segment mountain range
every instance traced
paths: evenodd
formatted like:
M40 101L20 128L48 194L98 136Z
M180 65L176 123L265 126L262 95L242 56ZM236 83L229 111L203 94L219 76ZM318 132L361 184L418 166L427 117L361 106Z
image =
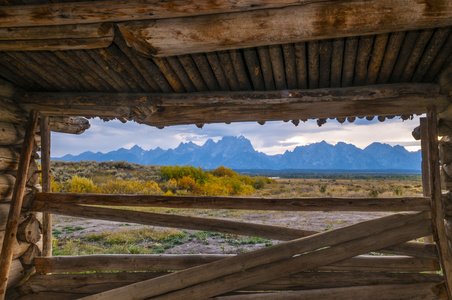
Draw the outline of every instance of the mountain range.
M292 151L287 151L283 154L271 155L256 151L249 140L242 136L238 137L227 136L216 142L211 139L207 140L202 146L197 145L192 142L182 143L176 148L165 150L160 148L145 150L136 145L129 149L120 149L106 153L99 152L95 153L88 151L75 156L69 155L51 159L65 161L119 161L124 160L132 163L166 165L191 165L208 169L214 169L222 165L234 169L250 169L285 170L289 169L320 170L400 170L420 171L421 166L421 151L410 152L400 145L392 146L380 143L373 143L365 148L361 149L351 144L339 142L335 145L328 144L324 141L304 146L298 146Z

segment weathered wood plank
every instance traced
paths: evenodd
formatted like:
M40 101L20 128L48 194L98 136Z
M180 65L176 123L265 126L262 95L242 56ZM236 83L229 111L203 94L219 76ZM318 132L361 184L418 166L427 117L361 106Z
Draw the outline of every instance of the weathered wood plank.
M445 2L440 5L432 5L427 1L406 0L402 1L382 0L373 2L363 1L337 1L315 2L308 4L277 9L272 9L184 18L165 19L122 23L118 25L130 47L137 44L136 51L143 51L145 55L168 56L242 48L300 42L314 40L393 32L395 28L399 31L447 26L452 25L452 3ZM143 43L149 43L147 47L143 48Z
M95 207L46 202L46 203L35 201L32 210L50 213L89 218L99 219L122 222L126 222L175 228L182 228L244 235L273 239L292 239L317 233L314 231L310 231L273 226L216 219L162 214L132 211Z
M191 268L208 263L232 257L235 255L200 255L192 254L186 255L172 254L160 255L113 255L94 255L72 256L42 257L35 258L35 262L36 272L46 274L82 272L93 271L176 271ZM366 256L359 256L318 268L318 270L325 271L386 271L409 272L437 271L440 270L439 262L435 260L414 258L406 256L395 256L389 257L364 255Z
M69 39L61 38L57 39L37 40L23 40L1 41L0 46L0 51L50 51L69 50L92 49L104 48L109 46L113 41L113 36L109 37L89 38Z
M182 293L186 298L181 299L197 299L199 290L190 289L191 294L187 292L186 287L201 287L197 284L205 281L209 288L201 293L202 297L210 297L251 285L300 272L304 269L308 269L331 263L355 256L373 250L377 247L386 247L406 241L419 234L425 235L425 231L432 231L428 227L428 213L414 214L408 213L389 216L318 234L308 237L291 241L226 259L181 271L164 277L145 281L91 296L85 299L120 299L126 295L133 295L137 299L141 299L166 294L166 299L177 299ZM213 292L210 288L210 283L221 280ZM305 254L294 257L293 256L300 253ZM321 262L315 258L321 256ZM177 290L181 292L167 293ZM318 249L323 249L318 251L310 252ZM256 271L260 276L255 276Z
M419 230L423 227L429 227L426 221L423 225L419 224L407 226L396 230L390 230L384 233L361 239L346 242L342 245L336 245L326 249L305 254L287 260L276 262L222 277L198 284L191 287L156 297L155 299L165 299L180 300L199 299L196 297L207 297L220 295L224 293L233 291L239 288L273 279L288 274L292 274L301 270L309 269L312 266L324 265L336 260L341 256L347 256L343 252L353 253L357 253L373 247L377 247L380 242L386 245L392 242L395 238L401 240L401 236L395 237L405 231L402 235L415 236L415 231ZM373 240L378 237L384 238L381 240Z
M53 202L71 204L96 205L120 206L156 207L179 208L214 209L231 209L291 211L405 211L422 211L430 209L430 200L426 197L369 198L290 198L286 199L264 198L232 197L202 196L173 196L151 195L126 195L92 194L50 193L38 193L36 196L36 201L43 202Z
M81 134L86 130L90 128L90 123L86 118L80 117L62 117L54 116L49 118L50 119L49 123L50 131L57 132L75 134Z
M4 147L0 147L0 170L5 171L12 171L17 170L19 159L20 154L19 153L18 148L3 146Z
M309 300L313 299L320 300L329 300L333 299L338 300L361 299L366 298L376 300L414 300L437 299L438 295L434 292L435 284L429 283L421 283L417 284L397 284L375 285L352 287L347 287L301 291L278 293L263 293L242 295L222 296L211 298L217 300L255 300L260 299L283 300Z
M13 254L12 249L13 242L16 238L19 222L20 214L27 178L27 174L30 163L34 140L34 136L36 131L38 120L38 112L34 110L30 112L29 119L20 157L18 172L13 190L13 196L8 218L6 230L0 255L0 299L4 299L7 287L12 259Z
M298 5L313 2L312 0L261 0L257 3L254 1L220 0L213 3L207 0L199 0L194 3L189 3L183 0L177 0L170 3L152 0L142 0L138 1L97 1L94 3L78 2L66 3L59 3L55 2L47 4L11 6L2 6L0 12L2 18L0 21L0 27L16 27L18 23L22 26L37 26L94 23L103 22L121 22L125 21L170 18L244 11L272 8L277 8Z
M392 85L383 85L330 89L277 91L269 92L229 92L182 94L124 93L27 93L21 99L23 104L29 108L37 108L44 113L52 115L119 116L129 119L135 119L139 122L159 127L180 124L189 124L269 120L288 120L299 119L349 117L349 116L419 114L425 112L428 105L435 105L439 111L444 110L449 103L447 97L439 93L439 86L432 84L396 84ZM141 106L163 108L143 118L133 115L131 108ZM325 105L330 108L325 111Z
M394 32L396 33L391 33L389 39L387 47L378 77L377 83L381 84L388 83L395 64L397 60L399 52L402 46L403 41L405 36L405 32Z
M313 289L368 285L381 284L392 284L433 283L440 283L443 279L442 275L434 274L404 273L388 273L380 272L376 273L360 272L304 272L271 281L254 286L244 288L244 290L268 290ZM70 291L74 293L88 294L99 293L111 289L169 274L161 272L140 272L138 273L108 273L86 274L71 274L33 275L24 285L35 293L46 292L55 292Z
M50 122L50 118L45 115L41 115L40 125L41 137L41 166L42 190L47 193L51 193L51 164L50 151L51 141ZM42 235L43 241L42 256L52 256L52 215L45 213L42 218Z

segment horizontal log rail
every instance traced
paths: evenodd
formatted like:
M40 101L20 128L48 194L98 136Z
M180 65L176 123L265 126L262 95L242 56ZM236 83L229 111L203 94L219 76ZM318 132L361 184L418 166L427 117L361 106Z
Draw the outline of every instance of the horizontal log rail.
M449 106L449 99L440 93L440 87L435 84L420 84L402 83L356 87L301 90L241 92L190 93L182 94L126 93L27 93L17 99L28 109L35 108L48 115L119 117L158 127L174 125L231 122L286 120L347 117L358 116L417 114L425 113L427 105L435 105L440 113Z
M369 285L380 284L406 284L425 283L429 282L438 284L444 280L443 276L439 274L411 273L369 272L320 272L311 271L294 274L286 277L280 278L264 283L244 288L243 291L287 290L314 289ZM141 281L166 275L169 273L163 272L139 272L127 273L121 272L119 273L72 274L57 274L45 275L37 274L33 276L24 284L24 288L31 290L35 293L50 292L60 293L69 291L79 294L93 294Z
M68 273L94 271L177 271L191 268L208 263L235 256L236 255L197 255L195 254L183 255L174 254L156 255L93 255L71 256L45 257L36 257L35 262L36 272L45 274L52 273ZM413 272L436 271L440 270L439 261L437 260L415 258L407 256L376 256L365 255L355 257L319 268L322 271L384 271Z
M430 199L426 197L370 198L289 198L285 199L267 198L233 197L201 196L173 196L151 195L127 195L93 194L55 193L38 193L35 200L43 203L52 202L70 204L143 207L189 208L194 209L233 209L256 210L289 211L358 211L371 212L394 211L424 211L430 209Z
M120 288L86 297L83 299L124 299L124 297L134 297L134 299L145 299L151 297L158 299L195 299L212 297L249 286L334 263L372 251L402 243L421 236L429 235L432 231L428 211L419 213L401 213L317 234L312 236L294 240L251 252L184 270L161 277L136 283Z
M134 223L148 225L187 229L208 231L259 237L287 241L319 233L317 231L305 230L274 226L240 222L219 219L182 216L144 212L78 205L48 201L35 201L31 210L47 213L52 213L66 215L75 217L90 218L112 221ZM438 255L435 244L424 244L411 242L386 248L380 251L384 253L402 255L407 255L424 258L437 259Z
M334 288L299 291L276 293L262 293L250 294L246 293L237 295L229 295L210 298L213 300L288 300L292 299L303 300L308 300L312 299L321 300L329 300L333 299L338 300L363 299L394 300L394 299L403 300L414 300L437 299L439 290L435 283L418 283L416 284L382 284L362 286L355 286ZM438 299L445 299L443 296Z

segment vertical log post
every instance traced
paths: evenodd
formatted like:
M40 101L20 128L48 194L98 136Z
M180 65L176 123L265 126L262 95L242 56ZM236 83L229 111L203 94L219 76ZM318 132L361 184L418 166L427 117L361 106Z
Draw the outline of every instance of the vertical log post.
M421 145L422 163L421 168L422 172L422 176L423 196L428 197L431 195L430 179L429 170L428 143L427 120L426 118L420 118L420 127ZM434 243L434 239L433 236L424 237L424 243Z
M41 131L41 171L42 181L42 191L47 193L51 192L51 185L50 162L50 140L51 136L49 122L49 117L46 115L41 115L40 129ZM52 214L44 213L43 216L42 231L43 229L43 243L42 256L52 256Z
M13 255L13 247L16 237L25 188L27 180L27 175L34 143L34 138L38 121L38 113L36 110L32 110L29 116L29 120L21 152L16 181L13 190L12 200L10 208L2 247L2 251L0 255L0 300L5 298L9 273Z
M431 195L432 206L431 210L434 239L437 244L447 292L448 296L448 299L452 299L452 254L449 248L447 240L442 199L441 185L439 163L438 137L437 124L437 116L436 109L429 105L427 113L427 118L426 122L427 126L428 154L428 165L429 183Z

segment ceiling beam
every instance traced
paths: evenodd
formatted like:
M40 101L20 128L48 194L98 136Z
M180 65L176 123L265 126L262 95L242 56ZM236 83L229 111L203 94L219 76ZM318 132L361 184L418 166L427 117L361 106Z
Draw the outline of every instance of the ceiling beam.
M32 27L0 28L0 51L35 51L46 50L50 51L61 50L92 49L108 47L113 42L114 34L114 30L112 24L108 23L99 23L97 24L64 25L60 26Z
M354 36L377 34L398 31L403 31L448 26L452 25L452 1L414 0L376 0L372 1L360 0L351 1L347 0L329 0L325 1L316 1L302 5L287 7L279 9L271 9L181 18L176 18L120 23L118 25L129 46L133 47L143 55L160 57L252 47Z
M434 84L393 84L358 87L303 90L274 91L260 92L221 92L174 94L128 93L28 93L18 99L26 109L35 108L48 115L68 115L94 117L94 116L126 119L158 127L188 124L220 123L256 121L266 121L369 116L386 116L425 113L427 105L435 105L440 113L451 103L448 97L441 94L439 86Z
M324 2L324 0L264 0L252 1L230 0L198 0L194 1L178 0L169 1L151 0L124 0L120 1L107 1L56 3L52 3L32 5L0 6L0 28L14 27L47 26L52 25L85 24L107 22L122 22L127 21L171 18L244 11L284 7L298 5L303 5L315 2Z

